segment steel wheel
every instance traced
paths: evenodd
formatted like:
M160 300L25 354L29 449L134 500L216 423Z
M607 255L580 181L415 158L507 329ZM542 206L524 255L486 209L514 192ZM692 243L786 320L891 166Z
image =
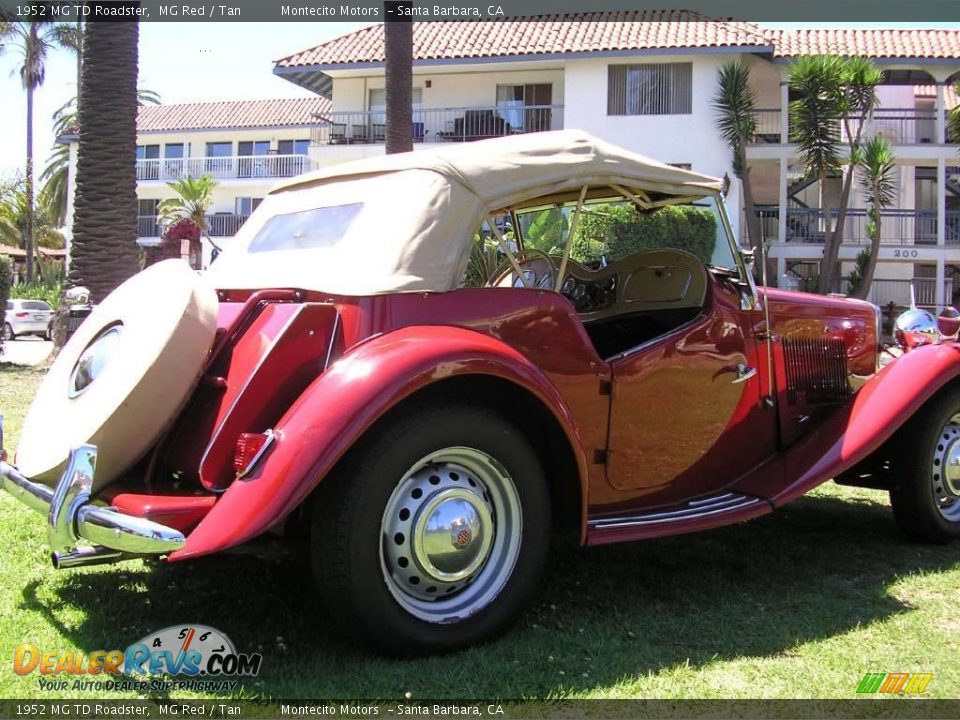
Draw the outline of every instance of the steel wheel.
M952 416L946 425L941 428L935 449L930 478L935 505L941 516L949 522L960 523L960 413Z
M894 475L890 491L891 504L896 522L904 533L915 540L934 543L946 543L960 538L960 385L955 384L940 390L937 396L915 413L914 417L899 431L892 449Z
M503 633L527 607L535 591L549 552L551 498L537 452L511 419L490 408L461 401L455 405L420 400L398 409L365 438L321 485L314 498L310 542L312 567L320 597L339 627L391 655L406 656L446 652L489 640Z
M522 514L517 489L506 469L485 452L465 447L448 447L429 454L413 465L396 486L387 503L382 517L380 563L384 579L392 596L410 614L426 622L443 623L473 615L488 606L500 593L511 576L519 554L522 534Z

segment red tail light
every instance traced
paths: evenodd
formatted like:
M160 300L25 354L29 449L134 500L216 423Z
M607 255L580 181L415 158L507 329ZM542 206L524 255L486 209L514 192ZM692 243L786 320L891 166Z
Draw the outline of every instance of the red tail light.
M271 429L263 433L243 433L238 436L236 446L234 460L234 467L238 477L243 477L253 470L254 466L276 437Z
M15 313L15 317L19 318L23 318L28 316L28 313L24 311L20 311Z

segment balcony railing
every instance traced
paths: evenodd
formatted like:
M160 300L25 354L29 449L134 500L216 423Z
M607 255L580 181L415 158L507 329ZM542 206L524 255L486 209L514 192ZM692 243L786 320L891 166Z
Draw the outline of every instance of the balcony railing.
M292 177L317 168L316 163L306 155L277 155L210 157L174 159L154 159L136 160L137 179L141 181L169 181L188 176L198 177L204 175L212 175L215 179L274 178Z
M923 307L937 307L937 281L933 278L918 278L898 280L894 279L876 279L872 281L868 295L866 299L876 305L885 306L892 303L897 306L910 306L914 298L917 305ZM953 280L947 277L944 281L944 301L949 305L953 295ZM847 279L842 282L842 291L848 293L853 289ZM911 295L911 287L913 291L913 299Z
M935 246L937 242L937 212L933 210L888 209L881 212L881 245L922 245ZM817 208L788 208L787 213L786 232L786 242L824 243L826 227L823 210ZM846 244L869 244L867 211L860 207L847 210L842 241ZM779 240L779 207L761 207L756 209L764 240ZM945 224L945 244L954 246L960 245L960 210L946 211ZM832 226L836 221L839 212L831 209Z
M249 216L230 213L223 213L217 212L207 216L207 234L211 237L229 237L234 236ZM158 238L162 235L163 227L156 216L138 216L138 238Z
M862 138L867 139L879 135L885 137L892 145L938 144L936 114L935 110L911 108L879 108L874 111L873 117L867 120ZM756 125L753 144L780 144L781 120L781 113L779 109L757 109L753 113ZM859 120L850 120L849 125L849 133L855 134L859 126ZM839 135L841 141L846 142L847 136L846 124L841 124ZM948 142L957 142L948 138Z
M563 129L563 105L537 105L517 107L475 107L414 109L412 131L413 142L459 142L548 130ZM358 111L354 112L335 112L318 119L311 133L311 143L320 145L369 144L386 142L386 117L384 111Z

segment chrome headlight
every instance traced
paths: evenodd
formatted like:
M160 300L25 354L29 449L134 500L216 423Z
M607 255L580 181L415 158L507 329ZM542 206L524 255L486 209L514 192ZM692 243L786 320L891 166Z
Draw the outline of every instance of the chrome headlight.
M917 308L910 308L897 318L895 325L895 338L897 343L906 351L922 346L939 342L941 338L936 318L928 311Z
M85 391L103 371L110 359L121 337L122 324L114 324L98 334L81 354L69 377L68 397L73 398L77 397Z

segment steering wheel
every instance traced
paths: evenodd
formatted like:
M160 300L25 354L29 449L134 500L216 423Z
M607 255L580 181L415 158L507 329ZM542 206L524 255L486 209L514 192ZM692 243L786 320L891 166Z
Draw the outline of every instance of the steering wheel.
M514 255L523 277L517 274L509 260L504 261L491 276L487 284L488 287L523 287L541 289L554 289L557 281L557 269L552 258L548 254L536 249L526 249Z

